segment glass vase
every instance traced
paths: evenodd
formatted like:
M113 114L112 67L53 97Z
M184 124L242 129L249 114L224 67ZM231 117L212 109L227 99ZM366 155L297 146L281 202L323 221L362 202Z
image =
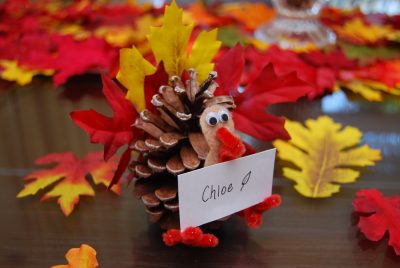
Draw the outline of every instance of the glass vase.
M272 0L273 3L277 12L277 17L272 21L258 28L255 33L255 37L267 43L275 43L285 49L305 49L312 46L321 48L336 43L336 36L330 29L320 23L318 19L318 16L322 6L326 1L322 0Z

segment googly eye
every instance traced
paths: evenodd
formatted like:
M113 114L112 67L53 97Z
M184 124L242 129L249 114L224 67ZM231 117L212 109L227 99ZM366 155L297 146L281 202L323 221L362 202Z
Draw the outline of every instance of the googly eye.
M214 112L208 112L206 116L206 120L207 124L211 126L215 126L218 122L218 114Z
M225 109L223 109L218 112L219 121L223 123L228 121L230 117L230 113Z

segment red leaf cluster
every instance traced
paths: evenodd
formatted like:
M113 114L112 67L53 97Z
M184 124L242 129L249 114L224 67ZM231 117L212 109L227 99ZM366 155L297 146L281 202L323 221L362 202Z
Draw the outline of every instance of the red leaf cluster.
M219 242L218 238L214 235L205 233L198 227L189 227L182 231L175 229L171 229L162 235L164 243L168 246L173 246L181 243L182 244L195 247L216 247Z
M262 214L267 211L280 205L281 203L281 198L278 194L274 194L264 199L262 202L237 213L239 216L244 217L245 220L247 225L251 228L258 228L262 223Z
M108 71L111 76L115 76L118 65L118 48L114 47L101 38L96 36L96 30L104 26L130 26L134 27L134 22L143 11L138 8L128 4L111 5L97 4L92 1L73 1L67 5L60 2L53 5L49 1L43 0L39 1L9 0L0 5L0 59L16 60L19 66L32 70L39 70L50 69L55 71L54 80L54 85L60 85L66 82L69 77L93 71L97 72ZM84 37L76 38L73 34L80 34ZM68 32L68 26L73 32Z
M247 71L246 87L240 87L242 76L245 72L245 51L239 44L217 60L215 69L218 73L217 83L219 84L219 88L215 93L222 95L230 95L234 97L237 108L232 112L235 125L237 129L258 139L266 141L270 141L278 138L283 139L288 139L289 135L284 128L284 118L274 116L265 112L270 105L278 103L289 102L293 102L303 96L311 93L314 89L309 83L300 79L298 75L294 71L283 74L277 74L274 63L268 62L264 65L264 61L261 57L253 64L258 64L258 66L253 66L254 70Z
M384 197L382 193L375 189L363 189L357 192L356 197L353 202L354 212L369 214L366 216L360 216L358 226L367 239L374 241L378 241L383 238L384 234L388 232L390 236L388 244L393 247L397 255L400 255L400 195L387 197Z

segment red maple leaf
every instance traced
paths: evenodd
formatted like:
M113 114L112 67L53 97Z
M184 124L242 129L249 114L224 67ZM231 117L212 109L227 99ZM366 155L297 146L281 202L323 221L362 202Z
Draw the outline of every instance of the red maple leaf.
M267 51L262 52L251 46L248 46L245 51L245 57L247 62L246 66L247 68L245 76L243 78L243 82L248 83L257 77L263 68L272 62L275 71L279 76L283 76L295 71L299 79L310 84L312 90L308 92L308 97L312 99L323 94L326 90L330 90L334 87L335 79L335 75L332 69L322 66L315 67L302 60L298 54L292 51L282 49L276 46L271 46Z
M93 110L77 111L71 112L71 117L74 122L88 133L92 143L99 143L104 145L104 158L107 160L114 155L119 148L124 145L129 145L134 137L134 132L131 126L134 122L138 114L133 105L130 101L126 100L123 92L111 79L102 74L103 92L113 112L114 116L111 118L103 115Z
M83 74L89 71L97 71L112 70L118 60L118 50L110 46L103 40L92 36L85 40L81 41L74 40L72 36L59 36L55 41L58 47L56 59L56 66L57 72L53 77L55 85L60 85L67 81L68 78L74 75Z
M242 46L236 46L228 52L216 62L216 69L218 73L217 83L220 85L217 94L228 94L234 97L237 108L232 112L235 123L235 127L239 130L261 140L270 141L277 138L284 139L288 139L289 135L284 128L284 118L274 116L265 112L268 106L276 103L291 102L295 101L299 98L308 94L313 88L310 84L300 79L294 71L283 75L276 75L273 64L269 64L262 68L255 78L250 81L247 86L243 88L239 88L239 83L244 67L244 52Z
M361 213L366 213L370 216L361 216L358 226L367 239L374 241L380 240L388 230L390 236L389 243L394 249L397 255L400 255L400 195L387 197L384 197L381 192L375 189L362 189L356 193L356 199L353 201L354 211Z
M340 48L329 52L325 52L320 50L316 50L306 53L300 54L300 57L309 64L310 64L316 67L325 67L333 69L336 72L342 69L354 68L358 66L357 61L349 59Z
M151 104L152 97L157 93L160 86L169 84L168 83L168 75L165 70L163 62L161 61L157 68L156 72L153 74L145 77L144 84L144 91L146 107L148 109L155 109L154 105Z

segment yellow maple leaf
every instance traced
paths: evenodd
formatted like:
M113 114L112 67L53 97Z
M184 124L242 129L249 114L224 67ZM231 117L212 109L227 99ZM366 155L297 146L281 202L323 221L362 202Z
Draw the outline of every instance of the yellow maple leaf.
M127 44L132 44L133 41L135 37L135 31L129 26L102 26L98 28L97 28L94 33L96 37L102 38L103 39L109 44L116 47L123 47L129 45Z
M209 73L214 67L212 60L221 46L221 42L217 40L217 30L213 30L208 32L202 31L197 37L189 52L189 41L193 28L193 24L186 25L182 22L184 13L182 9L178 7L174 0L170 5L165 7L165 13L163 19L163 25L160 27L150 27L150 33L147 37L152 52L156 59L157 63L163 62L165 69L169 76L176 75L181 75L185 69L194 68L198 73L198 77L199 81L206 79ZM136 107L137 111L141 111L145 108L144 87L144 83L145 77L154 73L156 68L146 60L144 58L139 51L147 51L148 47L142 44L137 47L126 49L120 49L120 69L117 78L128 90L127 97ZM142 26L141 32L145 31ZM143 23L149 22L145 20Z
M183 25L182 20L183 14L183 10L177 6L176 2L174 0L170 5L165 8L163 27L151 27L151 31L148 37L152 50L157 62L163 61L165 69L169 75L181 75L185 67L187 58L186 51L189 39L193 28L193 24L189 25Z
M354 148L350 148L359 144L362 136L361 131L354 127L348 126L342 129L342 125L333 121L329 116L321 116L315 120L309 119L305 122L306 127L297 122L287 120L285 126L291 137L291 141L286 141L278 140L273 143L277 149L279 158L294 163L299 169L283 167L283 176L296 182L295 189L304 196L314 198L328 197L340 190L340 183L348 183L353 182L359 177L360 172L350 168L357 166L370 166L375 164L375 162L381 159L380 151L372 149L367 145Z
M53 268L94 268L99 266L96 256L96 250L90 246L85 244L81 244L80 248L71 248L67 253L65 256L69 264L65 265L57 265L50 267Z
M163 26L159 27L152 27L148 38L152 50L157 62L163 61L166 70L169 75L181 75L184 70L190 68L195 68L199 74L198 79L200 80L205 79L213 68L212 60L221 46L221 42L217 40L217 29L209 32L202 31L194 42L188 57L188 47L189 39L193 29L193 24L184 25L183 20L183 10L177 6L174 0L170 6L166 7L165 12Z
M341 86L355 93L360 95L369 101L375 101L379 102L384 100L383 92L391 95L400 96L400 88L396 87L394 88L388 86L383 83L377 81L361 79L354 79L349 82L340 82Z
M201 81L205 80L208 76L209 72L214 69L214 65L212 61L215 55L219 49L221 45L221 41L216 41L218 32L216 28L213 30L208 32L204 31L200 32L193 44L188 60L186 60L186 64L185 69L194 68L198 74L198 80Z
M347 22L342 26L337 26L333 27L336 33L340 36L354 40L358 40L359 42L363 43L367 42L372 43L376 42L382 39L386 39L391 37L395 31L391 26L387 25L371 25L365 24L363 20L357 17Z
M130 100L135 106L138 111L142 111L145 107L144 88L144 84L145 76L153 74L156 70L156 68L144 58L138 50L134 47L130 48L125 48L120 50L120 69L117 75L117 79L128 89L127 93L126 98Z
M2 79L9 81L14 81L18 83L18 84L22 86L28 84L32 81L33 76L38 75L36 74L51 75L54 73L54 70L30 70L18 65L18 62L14 60L10 61L11 60L0 60L0 64L3 68L0 75Z

